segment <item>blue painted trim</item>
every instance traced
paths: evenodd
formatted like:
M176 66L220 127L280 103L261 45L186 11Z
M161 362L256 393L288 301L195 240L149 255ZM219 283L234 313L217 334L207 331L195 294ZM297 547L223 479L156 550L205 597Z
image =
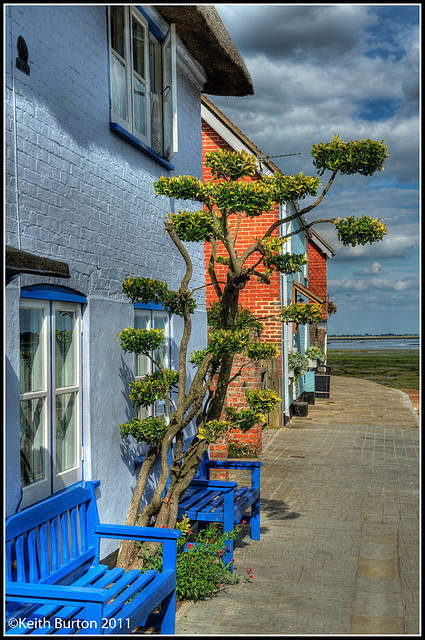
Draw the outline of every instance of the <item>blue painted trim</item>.
M151 302L153 303L142 304L144 303L135 303L134 306L135 309L156 310L159 310L164 311L163 306L160 304L155 303Z
M58 301L64 301L82 303L87 303L87 298L83 295L66 287L55 285L32 285L21 289L21 297Z
M162 44L165 39L166 35L160 29L157 24L141 5L136 5L135 7L144 18L148 22L149 30L156 39Z
M144 153L168 170L172 171L176 168L166 160L160 156L149 147L127 131L121 126L114 122L110 122L109 126L111 131L112 131Z

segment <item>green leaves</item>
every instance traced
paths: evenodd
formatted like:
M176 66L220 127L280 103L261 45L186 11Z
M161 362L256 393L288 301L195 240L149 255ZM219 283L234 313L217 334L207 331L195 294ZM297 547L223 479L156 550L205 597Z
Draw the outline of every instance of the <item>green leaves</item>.
M245 393L247 401L251 409L259 409L263 412L269 412L276 408L278 404L282 401L278 394L272 390L266 389L254 389L250 390L248 389Z
M236 327L241 328L255 328L260 336L264 329L261 323L249 309L239 306L236 318ZM219 302L214 302L208 307L207 312L208 325L212 327L216 327L218 323L221 309L221 306Z
M222 330L216 330L210 333L207 351L219 358L226 354L234 355L238 353L242 353L246 348L250 340L250 334L248 329L241 329L233 331L221 329Z
M308 260L304 254L296 254L286 253L284 254L277 254L266 256L263 260L264 265L269 269L271 268L283 274L290 274L302 271L302 265L308 264Z
M170 218L173 224L175 230L179 238L184 241L191 242L198 242L207 241L218 236L214 227L213 217L209 211L200 210L196 211L181 211L177 214L170 214Z
M213 177L219 180L226 179L237 180L245 176L253 176L256 172L256 168L257 162L255 156L249 154L243 150L240 152L232 152L224 150L220 150L215 152L208 152L206 155L205 166L211 168Z
M389 235L385 223L379 218L374 219L368 216L363 215L359 218L355 218L354 216L350 216L345 219L339 218L333 222L338 232L338 237L345 246L350 245L354 247L358 244L364 245L368 243L372 244L373 242L383 240L385 235Z
M243 432L247 431L256 425L264 423L265 419L264 414L269 412L276 408L278 404L281 400L276 392L268 389L247 389L245 395L248 407L238 408L231 406L227 406L225 410L226 420L229 423L227 428L236 428Z
M170 177L161 176L159 180L153 183L157 195L163 195L185 200L192 200L204 202L204 195L203 182L196 177L183 175Z
M157 400L166 399L170 391L178 384L179 376L178 372L174 370L158 370L151 374L146 375L139 380L129 382L130 390L129 397L132 401L134 406L141 406L147 408Z
M308 304L293 304L282 308L281 313L282 320L286 323L293 322L297 324L312 324L322 321L322 305L320 304L306 303Z
M124 423L119 427L121 436L124 438L131 436L139 443L144 442L150 445L158 446L162 441L166 433L168 427L164 420L153 417L146 418L148 419L142 420L135 418L131 421Z
M317 191L321 183L318 177L304 176L303 171L295 175L287 175L277 174L272 177L262 177L262 182L270 187L272 191L274 201L279 203L292 202L303 199L308 195L313 197L317 195Z
M221 436L227 432L229 425L226 421L213 420L205 423L204 427L198 427L198 438L205 439L209 443L213 443Z
M338 171L342 174L359 174L367 176L372 175L376 170L381 171L386 160L389 155L384 141L379 142L369 139L365 140L354 140L347 143L341 139L339 135L335 134L333 140L329 143L324 143L320 142L312 148L311 154L314 159L313 164L318 170L319 175L322 175L326 169L333 171Z
M136 354L146 354L156 350L162 345L164 338L163 333L163 329L152 329L148 330L142 329L136 329L129 327L118 334L121 349L125 352L132 352Z
M277 357L278 353L277 347L275 343L267 343L253 342L248 345L246 350L247 356L251 359L255 361L264 360L269 360L275 357Z
M123 292L131 299L132 303L139 302L145 304L152 302L156 304L161 304L164 309L176 315L180 316L184 316L184 304L188 305L189 313L194 313L197 306L194 298L181 296L178 292L173 291L169 289L166 283L153 279L147 278L127 278L123 284Z

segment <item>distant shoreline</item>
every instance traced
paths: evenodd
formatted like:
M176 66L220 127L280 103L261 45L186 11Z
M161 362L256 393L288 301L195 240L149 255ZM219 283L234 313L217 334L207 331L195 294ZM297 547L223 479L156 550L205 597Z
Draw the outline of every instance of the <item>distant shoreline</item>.
M355 336L333 336L327 335L328 340L360 340L358 339L365 340L373 339L375 340L379 339L383 340L392 339L419 339L419 335L388 335L384 336L380 335L374 336L363 336L359 335Z

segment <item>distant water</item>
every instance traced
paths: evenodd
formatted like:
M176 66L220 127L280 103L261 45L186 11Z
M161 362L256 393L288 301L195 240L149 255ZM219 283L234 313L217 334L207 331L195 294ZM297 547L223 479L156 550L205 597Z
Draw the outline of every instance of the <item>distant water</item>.
M355 339L346 339L332 340L332 338L328 338L328 349L331 350L354 349L373 350L371 349L419 349L419 338L368 338L364 339L360 337Z

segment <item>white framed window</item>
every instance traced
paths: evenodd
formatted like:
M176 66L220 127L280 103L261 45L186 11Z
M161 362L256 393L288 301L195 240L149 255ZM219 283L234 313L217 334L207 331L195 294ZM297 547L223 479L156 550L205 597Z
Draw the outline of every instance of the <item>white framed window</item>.
M22 506L27 506L81 480L82 474L81 368L81 305L74 302L46 300L26 297L21 299L20 308L20 421Z
M167 33L162 35L157 28L153 31L151 21L134 6L115 5L108 8L111 119L112 127L120 133L126 132L133 140L140 142L159 156L169 160L177 151L177 99L176 76L176 46L175 25L171 24Z
M170 320L168 312L157 310L140 308L136 307L134 313L134 329L162 329L164 333L164 339L163 343L159 349L154 351L151 355L156 363L165 368L170 368ZM148 374L152 373L158 368L148 356L144 355L136 355L135 360L135 379L139 380ZM141 419L151 416L167 419L167 409L165 401L159 400L148 409L139 407L137 411L137 417Z

